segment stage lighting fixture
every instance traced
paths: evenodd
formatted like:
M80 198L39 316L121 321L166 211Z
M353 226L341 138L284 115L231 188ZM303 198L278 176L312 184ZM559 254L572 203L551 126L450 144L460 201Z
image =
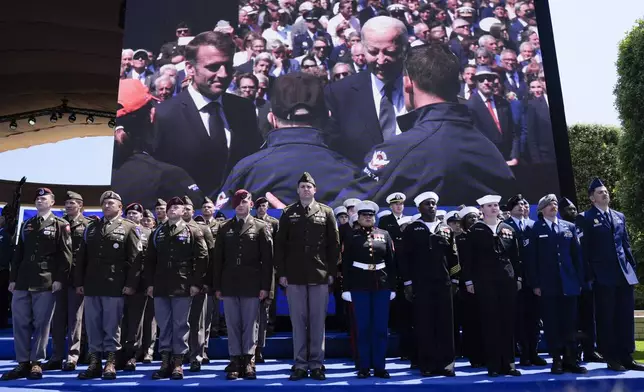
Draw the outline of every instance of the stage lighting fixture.
M74 123L76 120L76 118L75 113L71 113L69 117L69 121L70 123Z
M29 116L28 123L30 126L34 126L36 124L36 120L35 117L31 116L30 118Z
M115 120L113 118L109 120L108 125L110 128L114 128L116 124Z
M50 117L50 122L55 123L57 122L58 117L56 113L54 112L53 111Z
M15 120L11 120L10 124L9 126L11 130L16 130L17 128L17 122Z
M86 122L87 124L91 124L94 123L94 117L90 115L86 118Z

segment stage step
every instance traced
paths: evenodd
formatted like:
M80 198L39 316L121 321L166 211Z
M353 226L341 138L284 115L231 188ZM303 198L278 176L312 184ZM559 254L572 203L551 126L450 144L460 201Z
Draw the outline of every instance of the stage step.
M437 377L422 378L417 370L409 370L409 363L388 359L386 366L392 379L384 380L375 378L357 379L351 360L326 360L327 380L322 382L307 379L296 382L287 381L292 361L272 360L257 366L257 380L246 380L226 381L223 371L227 361L218 360L203 366L201 373L190 373L185 365L184 380L151 380L152 372L158 369L159 363L137 366L136 372L117 372L117 379L112 381L96 380L85 381L77 379L77 374L86 368L82 366L73 372L52 371L44 373L43 379L35 381L23 380L0 382L0 392L35 391L88 392L92 391L109 392L155 392L162 391L167 392L191 390L206 391L261 392L279 389L283 392L317 390L340 392L395 392L430 391L453 392L514 392L579 391L589 392L618 391L644 391L644 374L632 371L620 373L607 371L605 364L588 364L588 375L567 374L556 376L551 375L549 366L540 367L518 368L524 373L522 377L509 377L488 378L485 369L472 369L464 360L456 363L456 378ZM0 374L9 370L16 364L8 361L0 361Z

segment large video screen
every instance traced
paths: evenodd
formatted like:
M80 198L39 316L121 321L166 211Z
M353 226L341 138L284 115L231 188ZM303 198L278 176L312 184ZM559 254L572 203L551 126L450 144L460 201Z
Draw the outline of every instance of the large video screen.
M441 206L472 205L477 198L489 193L502 195L505 200L519 191L534 205L546 193L560 193L547 81L550 70L544 69L539 23L536 16L537 1L384 0L248 1L195 1L164 0L164 5L146 9L142 2L128 1L120 79L136 79L155 97L142 109L146 113L129 113L117 118L111 187L124 198L124 203L139 202L152 210L157 199L188 194L198 206L205 196L215 200L219 209L230 209L229 198L238 189L247 189L256 197L269 195L274 208L297 201L296 184L306 170L316 181L316 199L334 207L353 197L386 205L386 197L395 191L407 194L407 206L413 206L413 197L428 190L439 193ZM448 82L460 84L460 92L423 106L411 98L403 77L405 53L423 45L444 45L458 64L460 74ZM276 81L288 73L305 72L320 78L329 117L303 123L278 118L271 110Z

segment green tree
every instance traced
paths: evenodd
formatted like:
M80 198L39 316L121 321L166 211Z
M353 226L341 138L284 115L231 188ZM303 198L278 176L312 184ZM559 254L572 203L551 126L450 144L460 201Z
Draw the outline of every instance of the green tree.
M577 124L569 127L570 150L577 195L577 207L581 212L590 206L587 190L592 179L598 177L604 181L613 198L613 207L619 210L619 200L617 196L620 173L618 164L619 144L621 131L618 127L593 124Z
M644 210L641 204L644 199L644 31L644 20L639 19L632 29L619 44L617 65L618 80L614 90L616 107L622 124L623 132L619 144L621 178L619 195L621 206L627 218L631 241L636 260L640 260L640 267L644 259ZM636 302L638 309L644 305L644 291L640 284L636 289ZM637 275L642 276L641 266Z

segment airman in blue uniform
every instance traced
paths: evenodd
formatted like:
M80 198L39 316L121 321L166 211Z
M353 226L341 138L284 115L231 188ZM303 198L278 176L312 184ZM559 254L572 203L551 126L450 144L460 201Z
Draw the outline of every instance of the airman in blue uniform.
M581 229L583 258L595 293L595 301L597 332L597 340L599 351L607 361L608 369L616 371L633 370L644 371L644 367L633 360L634 344L634 295L633 286L639 282L635 273L636 263L632 253L624 215L620 212L613 210L609 207L610 197L607 189L599 179L595 179L590 185L588 193L593 206L579 217L578 224Z
M542 217L528 229L524 238L524 259L527 284L524 290L531 289L539 300L548 350L553 359L551 371L554 374L562 374L566 371L579 374L587 372L586 368L579 366L576 353L577 301L584 283L584 275L580 248L575 225L557 218L558 204L556 195L550 194L542 197L538 204L538 210L542 213Z

